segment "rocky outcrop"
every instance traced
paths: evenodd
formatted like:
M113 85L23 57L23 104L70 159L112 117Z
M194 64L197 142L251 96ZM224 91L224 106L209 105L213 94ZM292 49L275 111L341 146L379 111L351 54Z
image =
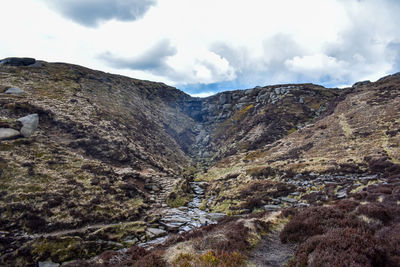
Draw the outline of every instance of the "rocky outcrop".
M6 58L0 61L0 65L17 66L27 66L32 65L36 63L36 60L33 58L27 58L29 57L24 58L12 57L8 57L10 58Z
M217 160L229 155L235 154L240 151L244 151L274 142L288 133L301 127L311 120L317 118L326 108L329 102L341 93L338 89L327 89L323 87L311 84L299 84L297 85L283 85L260 87L250 89L224 92L210 97L189 99L184 102L184 111L198 123L197 127L193 129L196 137L190 151L191 155L204 163Z

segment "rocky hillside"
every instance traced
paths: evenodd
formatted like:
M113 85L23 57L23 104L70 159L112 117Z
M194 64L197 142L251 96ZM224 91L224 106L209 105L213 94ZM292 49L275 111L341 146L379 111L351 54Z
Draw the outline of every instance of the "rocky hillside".
M393 75L381 79L374 83L363 83L344 90L337 98L330 102L325 112L312 122L277 141L243 153L239 153L221 160L205 172L197 174L197 179L209 181L210 185L208 206L219 211L242 213L269 204L271 209L276 205L308 205L313 202L320 202L346 197L349 193L363 189L363 184L377 182L382 177L388 176L397 170L400 157L400 75ZM264 193L269 190L270 195Z
M255 149L275 141L290 133L295 131L316 118L325 111L330 100L339 95L340 91L336 89L327 89L323 87L311 84L265 86L251 89L224 92L202 99L193 99L185 102L184 110L199 124L192 155L198 160L202 158L212 162L230 155Z
M10 58L0 62L0 264L7 266L33 266L66 262L78 259L87 259L110 249L115 250L137 245L150 248L164 241L163 246L147 251L136 246L116 252L109 251L87 261L72 262L70 266L161 266L165 265L186 266L242 266L246 264L278 266L294 256L293 265L306 263L311 252L308 238L318 238L314 235L323 234L329 237L357 231L356 235L382 245L375 253L374 262L393 262L400 251L383 252L382 234L371 225L384 225L391 232L397 217L397 184L400 177L400 75L392 75L375 82L361 82L348 89L329 89L313 84L287 84L224 92L205 98L193 98L178 90L164 84L138 80L62 63L49 63L32 59ZM305 217L316 218L333 211L313 208L321 204L347 208L337 215L342 218L353 216L344 229L337 227L337 221L325 221L335 232L311 222L300 227L297 223ZM370 236L353 229L358 224L363 226ZM215 224L225 214L234 215ZM306 235L296 236L299 226ZM367 260L358 263L366 267Z

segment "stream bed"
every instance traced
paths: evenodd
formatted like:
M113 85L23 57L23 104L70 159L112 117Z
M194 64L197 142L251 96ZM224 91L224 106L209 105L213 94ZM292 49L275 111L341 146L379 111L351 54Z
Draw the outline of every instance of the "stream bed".
M140 247L149 248L162 243L167 240L171 233L183 233L210 224L216 224L218 220L226 215L223 213L212 213L199 209L204 198L204 182L190 182L194 194L193 199L185 206L174 208L165 208L160 214L160 219L158 220L159 228L148 228L146 232L156 238L146 242L138 244Z

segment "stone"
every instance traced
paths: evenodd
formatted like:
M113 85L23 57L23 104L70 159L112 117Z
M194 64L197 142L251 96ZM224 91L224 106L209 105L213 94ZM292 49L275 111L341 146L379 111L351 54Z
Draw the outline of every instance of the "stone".
M296 201L297 200L287 197L281 197L280 199L285 202L290 203L295 203Z
M346 190L342 190L344 191L339 191L336 196L338 199L342 199L347 197L347 193Z
M241 103L247 102L248 101L248 97L246 96L244 96L240 98L238 102Z
M244 103L239 103L236 105L236 109L241 109L244 105Z
M146 232L150 237L150 238L159 237L166 235L167 233L166 231L158 228L148 228L147 227Z
M132 237L128 237L126 238L122 241L131 245L135 244L139 242L139 239L135 237L131 238Z
M223 110L228 110L232 108L232 104L224 104L223 106Z
M264 205L263 208L264 210L269 211L273 211L281 208L280 207L279 205Z
M270 95L268 92L264 94L259 96L258 99L261 103L262 102L268 99Z
M303 208L308 207L311 205L307 203L298 203L294 205L296 206L295 207Z
M219 103L222 105L229 103L231 100L231 95L226 93L222 93L219 97Z
M12 139L16 138L20 136L20 132L16 130L9 128L0 128L0 140L3 140Z
M37 61L33 58L24 58L12 57L8 57L10 58L6 58L0 61L0 65L18 66L28 66L33 64Z
M23 125L20 131L23 136L26 137L30 137L34 132L37 129L39 121L39 117L38 114L31 114L29 115L18 119L22 124Z
M57 267L61 265L59 263L55 263L50 261L45 261L43 262L38 262L38 267Z
M215 221L217 221L221 219L227 215L223 213L209 213L206 215L210 220Z
M24 91L21 89L17 87L13 87L15 88L10 88L5 91L5 94L11 94L20 95L24 94Z
M254 89L249 89L245 90L245 95L249 95L253 93Z

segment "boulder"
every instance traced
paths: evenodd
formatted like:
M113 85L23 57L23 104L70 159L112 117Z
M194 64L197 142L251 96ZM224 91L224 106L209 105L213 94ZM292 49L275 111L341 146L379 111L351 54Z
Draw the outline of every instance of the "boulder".
M0 140L2 140L13 139L20 136L20 132L14 129L8 128L0 128Z
M5 91L5 94L11 94L20 95L24 94L24 91L21 89L17 87L13 87L15 88L10 88Z
M249 89L245 90L245 95L251 95L254 91L254 89Z
M55 263L50 261L46 261L42 262L38 262L38 266L41 267L57 267L61 265L59 263Z
M258 99L261 103L262 102L266 100L270 97L270 93L268 92L264 94L259 96Z
M0 65L18 66L28 66L36 63L36 60L33 58L24 58L12 57L8 57L10 58L6 58L0 61Z
M37 129L39 121L39 117L38 114L31 114L29 115L18 119L22 124L23 125L20 131L23 136L26 137L30 137L34 132Z
M232 104L224 104L223 106L223 110L228 110L232 108Z
M220 95L219 98L219 103L222 105L226 104L231 102L231 95L226 93L224 93Z

